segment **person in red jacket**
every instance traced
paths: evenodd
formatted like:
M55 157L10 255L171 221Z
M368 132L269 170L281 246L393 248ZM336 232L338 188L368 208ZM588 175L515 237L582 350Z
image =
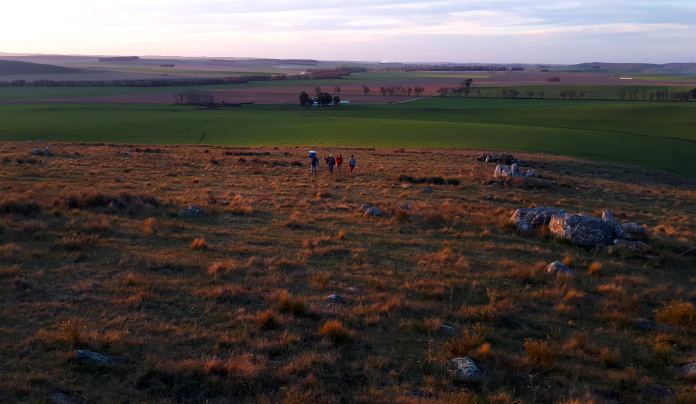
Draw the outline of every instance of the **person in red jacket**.
M339 154L339 156L335 158L336 162L336 167L338 172L341 172L342 170L342 166L343 158L341 154Z

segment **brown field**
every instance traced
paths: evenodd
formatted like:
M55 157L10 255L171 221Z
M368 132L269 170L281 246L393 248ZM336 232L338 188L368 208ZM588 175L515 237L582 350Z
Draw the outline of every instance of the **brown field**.
M1 143L0 158L0 402L7 403L238 403L645 403L694 402L694 381L680 374L681 366L696 361L695 283L696 181L675 175L549 155L519 154L540 176L540 181L492 182L493 165L476 161L477 150L317 149L319 155L356 154L357 172L330 173L324 164L317 176L310 175L306 148L256 148L51 144L52 156L31 156L28 151L43 144ZM507 220L517 207L550 206L597 216L609 208L620 221L632 221L647 226L648 254L576 248L540 231L529 237L517 233ZM485 372L479 381L460 381L450 371L449 359L465 354ZM542 269L557 259L571 266L574 277L550 277ZM78 349L107 354L108 364L76 359ZM670 326L669 331L640 328L631 320L643 318ZM439 178L452 185L402 182L399 176ZM182 218L176 214L193 204L205 211L201 218ZM379 218L362 213L362 204L380 207ZM443 323L458 330L459 337L442 332ZM344 299L337 302L326 299L335 293Z

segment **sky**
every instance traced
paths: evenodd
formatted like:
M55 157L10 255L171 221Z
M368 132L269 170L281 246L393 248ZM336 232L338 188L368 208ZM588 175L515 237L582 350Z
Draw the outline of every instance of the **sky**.
M48 0L20 1L3 2L0 29L0 52L95 55L292 58L328 60L402 62L506 63L644 62L649 63L696 62L696 0L606 0L602 1L498 0L419 1L415 0L252 0L89 0Z

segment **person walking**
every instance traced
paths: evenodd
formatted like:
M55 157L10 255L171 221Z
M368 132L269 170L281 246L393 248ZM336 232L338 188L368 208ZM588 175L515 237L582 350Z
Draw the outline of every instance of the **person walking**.
M314 154L310 157L311 159L311 173L313 174L317 174L317 166L319 161L315 154Z
M356 165L356 160L352 154L351 157L349 161L349 165L350 173L353 173L353 171Z
M338 172L342 172L342 168L343 158L341 154L339 154L339 155L336 159L336 167Z
M332 154L331 153L327 160L327 165L328 163L330 173L333 173L333 169L335 164L336 164L336 161Z

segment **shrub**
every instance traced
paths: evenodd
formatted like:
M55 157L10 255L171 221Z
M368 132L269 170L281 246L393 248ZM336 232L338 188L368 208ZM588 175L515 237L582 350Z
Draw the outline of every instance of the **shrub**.
M195 251L205 250L209 249L208 248L207 242L203 239L201 238L197 238L191 243L190 248Z
M10 214L27 216L31 216L37 214L41 211L41 207L35 202L31 201L19 201L12 199L0 202L0 214Z
M476 324L473 329L465 329L462 335L453 338L445 344L450 357L458 357L465 356L473 349L484 343L484 329L480 324Z
M274 329L279 325L278 320L277 320L273 311L269 309L264 312L259 313L257 317L257 322L260 328L265 330L269 330Z
M602 263L598 262L599 261L594 261L590 266L588 272L590 275L594 275L597 276L601 275Z
M332 340L336 342L344 342L351 338L348 331L339 320L328 320L320 329L319 334Z
M696 317L696 309L692 303L679 300L673 300L669 303L664 303L664 308L661 310L655 310L655 315L657 320L673 326L688 326L693 324Z
M556 357L556 353L554 349L550 347L548 341L534 340L530 338L526 338L524 343L524 347L528 355L529 362L535 367L540 366L551 366Z
M70 209L83 209L114 206L119 209L134 208L142 208L146 206L158 207L160 203L153 195L135 195L126 191L122 191L116 194L105 194L101 192L92 190L83 190L85 191L62 193L54 203L55 205Z
M59 326L63 335L67 341L74 345L80 345L83 341L83 334L86 326L83 320L79 318L72 317L67 320L60 323Z
M620 353L618 349L610 349L607 347L603 347L600 352L600 357L604 365L609 368L618 366L618 364L620 357Z
M287 291L283 291L280 296L278 300L278 311L286 313L291 313L295 315L303 315L306 311L306 307L305 302L298 298L293 298L291 294Z

